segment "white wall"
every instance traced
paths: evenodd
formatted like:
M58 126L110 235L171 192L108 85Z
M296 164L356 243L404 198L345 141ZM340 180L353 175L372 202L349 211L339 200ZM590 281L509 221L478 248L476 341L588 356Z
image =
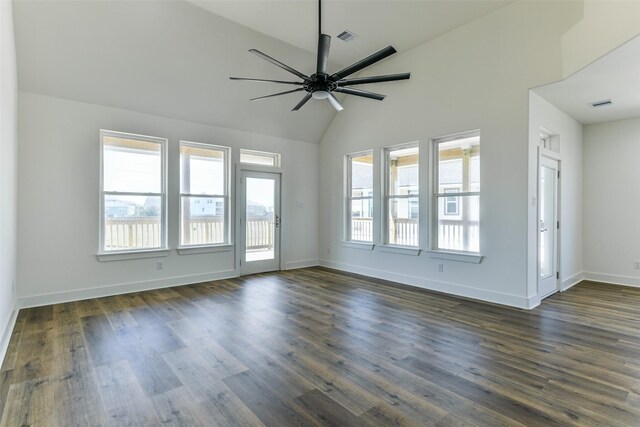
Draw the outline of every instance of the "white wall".
M283 181L282 264L284 268L317 263L317 237L318 145L304 142L163 118L124 110L20 92L19 105L19 124L20 136L19 197L18 294L20 305L47 304L57 301L181 283L191 283L234 275L234 252L180 255L173 251L164 260L164 271L156 271L156 259L99 262L96 257L98 246L99 154L99 128L169 138L168 199L169 247L176 248L178 238L179 139L230 146L234 162L239 158L239 147L282 153Z
M367 71L367 75L412 71L411 81L376 86L374 90L389 95L383 102L349 98L345 103L345 110L337 115L324 137L321 146L321 232L320 251L322 264L423 287L523 307L530 307L536 301L527 292L528 234L528 130L529 88L559 79L562 75L561 37L582 15L581 3L577 2L517 2L412 50L398 55ZM481 253L485 257L481 264L444 261L444 272L436 271L441 260L430 259L424 252L419 257L356 249L343 246L343 193L335 190L343 188L343 156L348 153L370 148L380 151L383 146L418 140L423 151L428 148L429 138L475 129L481 130ZM427 182L431 164L422 164L421 211L422 223L426 224L429 202ZM379 213L380 197L376 201Z
M538 145L541 132L548 133L559 147L558 155L561 170L559 219L561 226L559 237L560 241L560 262L559 266L561 289L566 289L581 280L583 268L582 249L583 242L582 199L583 176L582 151L583 128L581 124L548 102L532 91L529 100L529 168L531 172L529 176L529 214L528 230L529 234L528 261L528 284L527 295L532 298L537 298L537 236L538 232L537 211L537 195Z
M563 77L567 77L578 71L639 34L640 30L640 2L633 0L587 0L575 3L580 4L583 9L582 19L563 36L562 41L563 63Z
M584 127L584 250L585 278L611 283L640 286L640 270L634 268L634 261L640 261L640 223L637 216L640 211L640 195L636 189L640 180L640 168L637 163L640 158L640 118L589 125Z
M0 365L1 365L8 343L14 318L14 304L15 300L13 288L16 281L16 261L17 187L18 145L17 122L17 91L16 56L13 32L12 3L8 1L0 1Z

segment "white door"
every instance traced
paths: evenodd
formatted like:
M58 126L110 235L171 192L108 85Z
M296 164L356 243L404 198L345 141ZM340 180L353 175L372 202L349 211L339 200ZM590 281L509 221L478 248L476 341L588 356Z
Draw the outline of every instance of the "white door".
M280 270L280 174L276 173L257 172L242 170L241 175L241 181L239 198L240 234L239 246L240 274L252 274L262 272Z
M538 207L538 223L539 227L538 240L538 293L542 299L558 291L558 253L557 248L559 223L558 222L558 161L545 157L540 157Z

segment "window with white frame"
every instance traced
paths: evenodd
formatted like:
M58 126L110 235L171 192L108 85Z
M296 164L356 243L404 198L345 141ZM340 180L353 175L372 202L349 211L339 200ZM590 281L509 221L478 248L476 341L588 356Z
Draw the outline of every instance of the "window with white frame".
M197 246L222 245L229 243L229 189L229 148L225 147L181 141L180 149L180 247Z
M385 169L384 199L385 203L385 244L414 247L419 247L419 149L417 143L413 144L384 149Z
M479 132L468 132L434 140L434 153L436 182L434 200L433 248L439 250L473 252L478 253L480 248L479 224L480 214L479 210L480 188L480 137Z
M166 139L101 130L100 134L101 146L101 192L100 253L129 252L166 248Z
M346 156L347 184L346 211L347 213L346 240L360 242L373 242L373 155L372 151L368 151Z
M240 152L240 163L259 165L264 166L280 167L281 162L281 158L280 154L276 153L264 152L251 150L241 149Z

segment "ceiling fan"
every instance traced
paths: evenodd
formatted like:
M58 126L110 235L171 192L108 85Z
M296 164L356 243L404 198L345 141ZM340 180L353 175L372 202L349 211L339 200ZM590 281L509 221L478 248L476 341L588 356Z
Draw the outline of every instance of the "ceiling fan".
M332 92L342 93L382 101L386 96L376 93L352 88L348 86L410 79L410 73L404 73L367 77L345 78L397 52L391 45L333 74L328 74L327 69L331 38L330 36L322 33L321 20L321 0L318 0L318 15L319 33L316 72L308 76L277 60L255 49L249 49L250 52L300 78L303 82L236 77L230 77L231 80L239 80L297 85L302 87L291 90L250 99L251 101L261 99L283 95L296 92L306 91L307 93L304 97L291 111L297 111L310 99L327 99L338 112L344 109Z

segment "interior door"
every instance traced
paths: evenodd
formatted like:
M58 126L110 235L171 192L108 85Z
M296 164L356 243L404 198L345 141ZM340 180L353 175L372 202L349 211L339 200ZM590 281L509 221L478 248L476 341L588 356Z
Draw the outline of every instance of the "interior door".
M558 255L557 251L558 233L558 161L545 157L541 157L539 172L538 222L539 226L538 245L538 293L542 299L558 291Z
M241 194L239 198L241 202L239 211L240 219L240 274L252 274L262 272L280 270L280 174L276 173L259 172L243 170L241 174Z

